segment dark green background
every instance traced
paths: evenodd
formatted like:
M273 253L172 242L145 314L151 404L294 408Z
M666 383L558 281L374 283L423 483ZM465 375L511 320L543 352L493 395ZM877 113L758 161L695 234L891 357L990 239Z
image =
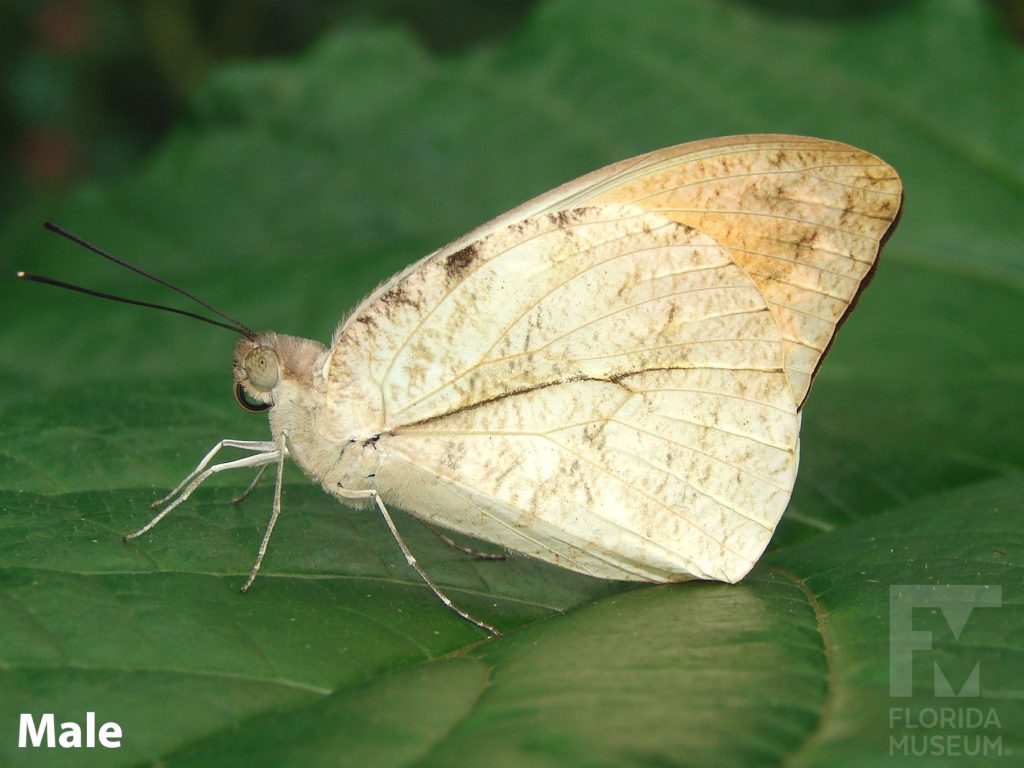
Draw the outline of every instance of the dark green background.
M899 169L908 191L903 221L887 247L876 278L834 347L805 408L802 467L794 499L765 558L743 584L640 587L598 582L523 559L481 563L448 549L406 516L397 521L426 568L465 606L509 632L496 642L442 609L408 569L376 514L346 510L293 471L286 480L284 511L260 580L247 598L237 595L270 509L269 483L238 509L225 503L248 476L220 476L152 533L126 547L118 536L148 519L147 504L176 482L217 438L264 438L265 420L239 412L229 396L231 335L195 322L0 280L0 438L0 764L54 765L707 765L874 766L889 761L889 740L911 732L890 724L891 708L977 707L996 710L1003 750L1024 754L1022 507L1024 344L1024 56L989 5L950 0L861 5L861 12L795 13L783 3L563 1L537 4L522 22L465 46L428 46L406 26L378 19L325 31L314 46L295 55L218 67L189 93L173 129L150 153L54 198L27 193L9 207L0 240L3 275L24 268L153 301L169 295L41 231L40 212L207 298L251 325L326 340L343 313L378 281L484 220L575 175L647 149L715 135L771 131L821 135L874 151ZM914 698L889 697L889 587L902 584L988 584L1002 587L1002 608L975 610L959 638L935 609L915 612L915 628L933 633L934 651L916 654ZM20 711L80 720L87 709L123 725L125 746L116 752L31 753L15 748ZM982 699L935 699L933 662L958 686L980 664ZM962 757L910 758L912 764L975 765L984 760Z

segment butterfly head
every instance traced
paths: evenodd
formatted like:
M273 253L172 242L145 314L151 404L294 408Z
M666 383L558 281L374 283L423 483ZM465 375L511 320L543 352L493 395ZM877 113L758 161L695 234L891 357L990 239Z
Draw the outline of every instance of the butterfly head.
M237 401L242 408L251 412L260 412L288 402L310 386L315 362L325 350L318 342L271 332L265 332L241 337L235 347L233 367L234 393Z
M236 400L243 409L252 412L265 411L273 405L272 394L280 379L280 362L275 348L276 334L263 333L251 337L243 336L236 345L233 366L234 392Z

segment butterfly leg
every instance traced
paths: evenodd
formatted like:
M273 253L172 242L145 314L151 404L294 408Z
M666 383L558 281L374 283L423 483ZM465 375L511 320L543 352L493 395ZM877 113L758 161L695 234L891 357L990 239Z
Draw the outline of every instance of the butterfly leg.
M230 500L229 499L229 504L236 505L243 501L253 492L269 465L262 465L259 469L247 488L241 493Z
M255 579L267 550L270 538L275 526L281 510L281 496L284 462L287 455L287 450L285 446L285 437L283 433L278 451L274 497L271 517L261 542L256 560L245 583L240 591L246 594ZM259 470L261 474L266 465ZM259 479L259 474L252 485Z
M223 440L207 455L196 469L168 496L159 503L174 499L140 529L123 537L125 542L138 537L150 530L175 508L189 498L196 488L212 475L226 470L254 466L260 466L280 461L287 455L287 448L272 442L236 441ZM233 461L207 466L212 457L222 447L237 447L261 452Z
M258 452L272 451L276 449L276 443L268 441L244 441L227 439L219 441L204 457L194 469L169 493L164 497L151 503L151 508L158 508L176 496L183 488L206 468L218 452L226 447ZM246 495L251 491L247 490Z
M445 606L467 621L487 631L497 638L503 634L495 627L473 616L457 605L443 592L434 583L421 567L399 533L388 510L377 492L373 490L355 491L344 490L340 495L353 499L359 499L372 498L383 517L393 537L399 546L407 562L418 574L423 581Z
M507 558L505 552L498 553L488 552L475 549L460 543L450 537L442 531L426 522L422 523L441 540L448 545L478 559L491 560L503 560Z

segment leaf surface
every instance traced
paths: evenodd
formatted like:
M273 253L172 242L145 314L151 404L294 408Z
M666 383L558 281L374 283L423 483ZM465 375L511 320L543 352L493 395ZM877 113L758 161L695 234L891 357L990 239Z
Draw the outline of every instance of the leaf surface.
M768 131L824 136L866 148L899 169L907 190L906 210L872 284L841 333L807 401L797 490L768 553L745 583L647 587L592 580L520 557L501 562L468 560L404 515L396 519L424 567L466 607L508 632L494 642L443 609L409 571L376 514L341 507L293 471L286 476L284 510L261 577L248 597L238 595L270 509L269 482L238 508L226 504L249 477L220 475L151 533L126 546L118 537L148 520L148 508L220 438L263 439L267 424L234 408L229 392L231 339L217 329L7 281L0 285L0 362L6 383L0 398L0 724L0 763L26 765L575 765L878 765L914 731L907 719L939 707L994 711L1000 725L924 730L933 735L999 737L1003 754L1022 753L1022 552L1024 328L1024 164L1024 56L1002 37L979 5L945 0L902 4L852 20L776 15L748 3L565 1L541 5L525 29L455 59L434 58L396 30L335 31L301 59L226 68L196 93L191 116L146 165L117 183L83 187L53 219L196 293L251 325L327 341L341 315L382 279L487 219L574 176L640 152L705 136ZM914 610L914 629L931 633L932 650L913 652L913 696L890 696L890 590L901 585L989 585L1000 589L1001 608L973 608L958 636L940 608ZM3 229L0 262L145 300L166 301L166 293L52 238L15 213ZM121 724L125 737L120 750L19 751L12 736L23 711L82 722L86 710ZM979 665L980 698L936 698L935 664L958 691ZM984 755L959 755L955 765L987 764Z

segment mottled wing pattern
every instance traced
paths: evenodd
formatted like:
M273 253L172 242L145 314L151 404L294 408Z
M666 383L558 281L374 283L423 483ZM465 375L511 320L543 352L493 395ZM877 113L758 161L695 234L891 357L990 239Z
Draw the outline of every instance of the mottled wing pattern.
M544 387L517 395L514 409L491 402L437 420L400 429L389 442L387 459L378 472L378 489L426 519L591 575L630 580L677 581L695 577L735 582L748 572L765 547L789 499L796 473L799 420L781 372L761 371L742 377L711 365L701 368L647 371L609 381L593 379Z
M902 184L895 170L874 155L842 143L797 136L757 135L719 138L670 147L609 166L556 189L511 212L513 216L604 203L635 204L707 233L728 249L735 262L755 279L777 320L786 346L786 369L797 402L802 405L814 375L837 330L874 267L879 248L898 217L902 201Z
M605 577L669 580L690 576L734 580L747 572L765 546L789 498L795 474L799 417L783 371L784 351L774 318L754 283L710 237L655 213L612 205L542 214L511 224L462 249L426 263L394 284L346 328L342 348L362 356L350 375L378 390L385 437L377 443L384 456L375 481L382 495L424 517L554 562ZM344 370L335 360L331 374Z
M813 377L838 328L874 267L881 243L897 217L902 202L902 185L894 169L867 152L839 143L799 137L753 137L738 147L734 140L720 139L658 151L626 165L570 199L568 205L631 202L707 233L728 249L734 261L753 278L776 318L786 347L786 368L797 403L803 404Z
M381 495L424 518L572 568L604 577L661 580L695 577L736 581L761 555L790 497L797 468L799 409L820 359L874 264L880 242L899 209L900 193L897 175L877 158L841 144L794 137L740 137L669 148L603 169L526 204L414 265L364 300L336 334L328 369L329 400L340 410L360 404L380 426L382 463L376 479Z

